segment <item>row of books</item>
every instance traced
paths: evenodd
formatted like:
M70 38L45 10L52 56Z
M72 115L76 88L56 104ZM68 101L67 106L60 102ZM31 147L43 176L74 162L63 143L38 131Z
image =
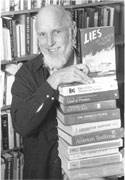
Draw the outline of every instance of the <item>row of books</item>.
M19 148L19 149L23 147L22 139L21 135L20 135L16 132L15 132L12 124L12 120L9 109L8 111L3 111L1 114L1 149L2 151L7 150L11 150L15 148Z
M2 4L1 11L3 12L12 11L27 10L38 8L40 8L46 5L52 4L65 5L75 5L87 3L92 3L101 2L101 0L2 0L1 6Z
M100 38L97 34L99 28L90 28L81 30L82 34L81 47L81 56L82 62L88 66L90 71L89 74L94 80L94 83L90 84L75 83L63 84L59 86L59 106L57 110L58 131L59 141L58 151L62 162L62 167L64 171L67 175L69 179L76 180L83 179L90 179L100 177L119 176L123 176L124 173L123 158L120 150L123 146L124 129L121 124L121 114L120 110L117 105L117 101L119 97L118 83L116 75L116 69L114 41L114 32L112 27L101 27L100 31L101 35ZM91 39L88 38L87 43L84 43L87 37L91 37ZM111 52L112 56L109 55Z
M39 49L37 40L37 36L35 28L36 15L26 14L28 13L25 14L17 15L13 17L5 17L7 16L0 18L1 33L0 31L0 33L2 38L1 49L2 47L1 60L6 60L11 61L18 57L35 54L39 54ZM109 6L97 6L92 8L88 7L89 8L84 8L72 9L72 14L74 21L76 21L77 28L86 28L90 27L107 26L113 26L114 22L114 8ZM79 35L79 31L77 37L76 42L78 42L80 38Z
M12 98L11 89L13 83L15 78L15 74L22 65L24 63L20 63L16 64L10 64L6 65L5 69L4 70L0 72L0 77L1 81L0 82L1 92L0 103L0 107L7 106L7 105L11 105Z
M0 18L1 33L2 41L2 45L1 43L2 49L1 60L6 60L10 61L13 60L17 57L23 56L31 54L38 54L38 50L37 37L35 29L35 26L36 16L30 16L30 14L22 14L15 17L6 17Z
M1 179L4 180L10 179L17 180L22 180L23 178L23 172L24 160L24 156L22 152L18 151L11 151L8 153L1 154Z

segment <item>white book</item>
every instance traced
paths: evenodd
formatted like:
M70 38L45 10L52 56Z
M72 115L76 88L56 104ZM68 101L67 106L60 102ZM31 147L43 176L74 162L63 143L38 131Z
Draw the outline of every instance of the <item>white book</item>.
M111 90L115 90L118 89L118 82L115 80L110 81L112 80L108 81L102 82L95 83L97 82L90 84L83 84L77 83L67 84L63 84L59 86L59 94L64 95L62 96L67 96L81 94L91 93L95 92L99 92Z
M10 30L6 28L3 28L3 38L4 52L4 59L8 61L11 61L12 59L11 46L10 32Z
M12 75L8 75L7 73L6 78L6 96L5 94L6 98L5 96L6 101L6 105L11 105L12 100L12 96L11 91L12 85L14 81L15 77Z
M13 149L15 145L14 144L14 129L12 123L12 119L10 113L11 112L6 113L8 114L8 131L9 145L9 149Z
M4 100L5 96L4 98L5 88L5 72L1 71L0 72L0 90L1 94L0 99L0 106L1 108L4 104Z
M60 137L59 138L59 146L62 145L64 147L67 154L78 154L85 151L95 150L99 149L110 148L122 147L123 145L123 139L119 138L121 139L118 139L106 141L99 142L87 144L84 145L72 146L65 141L65 140Z
M68 134L70 134L72 136L91 133L102 131L113 129L116 129L121 127L121 119L112 120L99 122L83 123L84 124L72 125L68 126L64 125L58 118L58 128L59 128Z
M120 152L116 152L118 153L104 155L100 156L93 157L89 158L81 159L72 160L68 160L66 156L65 158L65 156L62 152L60 155L61 160L64 161L64 162L68 169L73 169L85 167L90 167L102 165L107 164L121 162L122 160L122 154Z
M4 19L0 18L0 43L1 41L0 46L0 61L3 60L4 60L4 48L3 35L3 31L2 26L3 20Z
M106 148L91 150L80 152L81 153L69 154L67 153L65 147L63 145L59 145L59 149L58 147L59 153L62 153L66 155L64 156L66 156L68 160L74 160L83 158L87 158L99 156L110 154L116 153L120 150L119 149L118 147L112 148Z

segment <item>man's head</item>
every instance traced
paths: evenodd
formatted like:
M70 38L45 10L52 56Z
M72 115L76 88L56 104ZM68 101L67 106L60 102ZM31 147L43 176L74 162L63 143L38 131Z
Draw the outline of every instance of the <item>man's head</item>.
M44 57L44 61L45 65L49 67L50 69L53 68L57 68L57 69L61 68L67 63L68 59L72 52L73 47L75 38L76 36L76 28L75 24L72 20L72 17L69 11L67 11L61 6L54 5L50 5L42 8L40 12L38 13L36 23L36 29L38 36L39 45L42 53L43 53Z

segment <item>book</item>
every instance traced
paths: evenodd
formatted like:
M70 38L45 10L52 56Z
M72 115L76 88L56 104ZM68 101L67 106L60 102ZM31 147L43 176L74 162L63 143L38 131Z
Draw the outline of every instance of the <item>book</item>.
M115 119L119 119L120 117L120 109L118 108L114 108L116 109L102 110L98 111L86 112L82 112L76 113L66 114L64 115L60 109L57 109L57 119L58 119L65 125L72 125L86 123L101 121L103 121Z
M122 160L122 155L119 151L118 153L110 154L105 155L101 156L94 157L82 159L72 160L68 160L66 156L65 158L65 154L61 153L60 155L61 161L65 161L64 162L67 167L67 169L73 169L85 167L93 167L102 165L107 164L121 162Z
M12 169L13 167L12 160L12 156L8 153L4 153L3 155L2 153L2 158L4 158L5 164L5 179L13 179L13 173Z
M117 101L113 99L113 100L98 101L94 102L85 103L70 105L63 105L61 102L59 106L60 106L61 111L65 114L70 113L85 112L95 111L104 110L110 109L117 108L116 102Z
M72 136L66 133L60 129L58 127L58 135L64 139L65 139L65 141L69 143L71 145L76 146L86 144L98 142L111 140L121 138L124 136L124 132L123 128L120 128L108 130L97 132L87 134Z
M1 116L1 123L2 131L1 129L2 133L2 142L3 150L12 149L14 148L14 130L12 124L12 120L10 114L11 113L3 113Z
M104 100L104 101L107 100L118 99L119 97L119 93L118 89L114 90L104 91L96 93L83 94L77 95L65 96L59 95L58 101L63 104L66 105L77 104L89 102L101 101Z
M101 27L95 27L80 29L80 38L81 56L81 61L82 63L87 65L90 71L89 74L92 77L96 77L100 78L104 76L104 75L110 78L110 76L115 75L115 79L116 77L116 67L115 48L114 29L114 27L112 26L103 26ZM101 7L99 8L103 9L105 8Z
M64 125L59 119L58 122L58 128L62 130L68 134L72 136L78 135L82 134L80 135L91 133L103 131L111 129L116 129L121 127L121 119L116 119L114 120L105 121L97 122L85 123L76 125L72 125L68 126Z
M59 137L59 143L58 141L59 147L61 143L65 149L65 152L68 154L78 154L85 151L97 150L98 149L111 148L122 147L123 145L123 139L119 138L121 139L116 139L112 140L99 142L87 144L84 145L72 146L63 139L64 138Z
M5 163L4 158L1 157L1 180L4 180L5 178Z
M99 156L97 157L104 155L111 154L119 152L119 149L117 148L107 148L92 150L88 151L84 151L80 153L72 154L70 154L66 153L65 148L66 147L60 146L59 147L59 154L62 153L65 155L68 160L74 160L86 158L95 157Z
M123 161L121 162L107 164L93 167L88 167L84 168L86 167L81 168L73 169L68 170L66 166L63 162L62 160L62 167L69 178L69 179L76 180L81 180L81 179L83 180L97 178L102 177L119 176L124 176L124 166Z
M18 156L18 152L14 151L12 151L8 153L12 156L13 167L12 172L13 170L13 179L15 179L16 180L18 177L17 173L18 171L17 172L18 166L17 160Z
M72 83L62 84L60 85L58 91L59 89L59 94L63 95L64 96L68 96L80 94L94 93L95 91L96 93L99 92L113 90L119 89L118 88L118 82L115 80L111 80L113 81L103 81L99 83L86 84L78 83Z

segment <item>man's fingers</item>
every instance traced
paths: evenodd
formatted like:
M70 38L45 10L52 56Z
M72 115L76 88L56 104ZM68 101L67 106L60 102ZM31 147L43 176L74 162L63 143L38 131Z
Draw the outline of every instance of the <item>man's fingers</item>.
M90 71L88 66L84 64L80 63L82 64L79 64L75 65L76 67L87 74L90 72L88 71Z

